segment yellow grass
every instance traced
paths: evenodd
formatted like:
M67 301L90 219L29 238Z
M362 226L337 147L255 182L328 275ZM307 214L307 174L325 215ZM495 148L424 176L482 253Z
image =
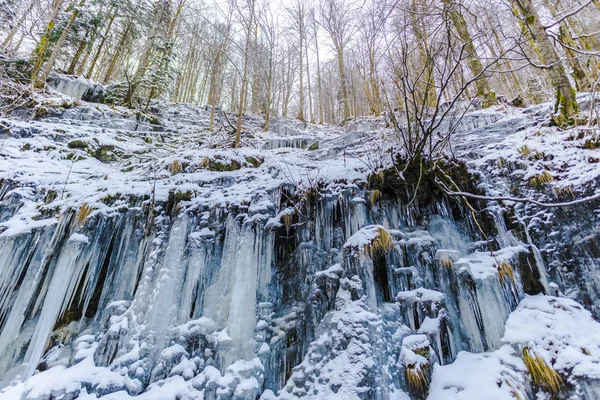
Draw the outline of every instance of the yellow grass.
M547 183L555 181L552 175L546 171L545 171L540 174L534 176L529 179L529 181L530 185L537 189L540 189L544 187Z
M77 216L77 220L79 224L83 224L87 217L92 213L93 209L86 204L83 204L79 210Z
M450 269L452 268L453 264L452 260L448 254L440 254L439 260L440 266L444 267L445 268Z
M386 230L382 228L378 228L377 232L377 236L368 244L366 244L364 250L372 259L383 255L389 251L394 248L393 239L390 233Z
M183 167L181 162L179 160L175 160L171 163L170 167L170 171L172 175L178 174L178 173L182 172Z
M281 217L283 222L286 229L287 230L289 230L292 224L292 214L288 214L285 214Z
M429 387L429 381L427 376L425 372L420 368L413 365L406 367L405 374L406 381L409 387L411 392L415 397L420 398L425 398L427 394Z
M499 278L503 284L507 279L508 279L514 283L514 272L512 264L509 262L500 262L497 268Z
M374 205L381 199L382 195L381 191L377 190L374 190L371 194L370 199L371 205Z
M525 364L532 378L534 384L543 388L553 394L559 393L563 384L562 379L558 373L544 361L544 359L536 355L535 352L527 347L523 348L523 356Z

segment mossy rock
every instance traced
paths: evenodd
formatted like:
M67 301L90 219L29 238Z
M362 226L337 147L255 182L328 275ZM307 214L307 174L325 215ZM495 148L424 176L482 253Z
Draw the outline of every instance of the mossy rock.
M35 113L33 117L34 120L39 120L44 118L48 116L50 112L50 111L48 108L44 107L38 107L35 109Z
M211 171L221 172L228 171L233 171L241 169L242 165L238 161L234 160L226 160L220 157L219 155L214 158L205 157L202 161L201 165L202 167Z
M111 145L102 145L95 150L93 156L100 161L104 163L108 163L116 161L117 159L116 155L113 152L115 148L115 146Z
M68 143L68 147L71 149L85 149L89 147L88 143L82 140L74 140Z
M251 164L253 168L257 168L261 166L264 161L264 159L259 158L251 156L246 156L245 159L247 163Z

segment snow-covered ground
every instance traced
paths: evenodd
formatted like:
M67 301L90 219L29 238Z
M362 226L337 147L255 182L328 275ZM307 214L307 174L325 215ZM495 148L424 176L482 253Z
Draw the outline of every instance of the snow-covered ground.
M261 115L246 115L241 147L232 150L233 135L227 121L219 116L213 132L208 131L209 110L186 104L155 104L147 114L91 103L59 108L72 101L57 95L35 112L0 118L0 246L12 254L0 262L0 359L0 399L101 398L114 399L277 399L307 398L318 399L550 399L550 388L532 374L523 354L532 354L561 375L561 390L553 396L591 399L600 393L600 326L588 310L598 306L592 294L586 307L561 294L580 300L580 293L547 278L542 254L528 233L553 217L547 210L512 201L490 202L490 210L511 210L527 228L527 237L517 237L497 219L499 248L493 252L468 237L444 209L424 227L412 226L398 203L373 204L366 189L368 175L392 164L386 150L394 146L394 134L377 118L361 118L342 127L313 125L285 119L274 120L269 131L263 133ZM467 114L451 146L481 178L480 187L490 196L528 197L544 203L565 202L598 194L600 146L593 130L577 128L565 131L545 126L549 104L523 109L502 106ZM109 221L154 208L156 232L147 245L139 236L142 224L117 225L138 233L124 234L115 246L124 249L118 261L104 261L97 249L112 248ZM113 287L103 288L98 313L55 329L78 295L89 305L104 269ZM312 221L302 219L297 204L281 201L284 186L303 191L318 187L323 196ZM515 267L527 259L547 294L528 295L523 271ZM48 244L59 260L48 263L26 239ZM297 237L293 256L279 254L273 244ZM296 289L282 282L297 273L300 297L286 300ZM388 277L382 277L376 247L382 246ZM68 232L63 241L50 242L40 231L55 237L62 228ZM589 207L590 221L600 217L600 210ZM299 271L281 272L283 260ZM596 272L593 253L588 265L592 275ZM39 269L15 269L38 262ZM64 222L70 210L78 221Z

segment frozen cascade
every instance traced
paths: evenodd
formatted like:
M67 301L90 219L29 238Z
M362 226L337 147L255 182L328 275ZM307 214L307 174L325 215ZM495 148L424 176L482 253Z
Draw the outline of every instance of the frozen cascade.
M481 223L493 240L483 239L468 208L441 196L423 204L408 201L400 194L385 190L377 199L371 186L355 174L360 163L346 165L346 150L356 142L367 141L384 125L376 118L351 122L340 132L307 124L275 124L279 138L265 136L255 150L220 151L222 170L204 170L204 158L216 155L192 148L165 161L159 174L169 184L156 189L156 203L151 211L148 191L126 196L109 189L93 202L71 193L72 206L58 215L49 213L48 193L8 179L0 181L0 353L0 399L51 399L100 398L260 400L287 399L425 399L408 377L416 376L431 387L429 397L479 392L455 378L457 370L477 372L502 400L513 392L524 398L535 398L521 357L524 346L534 345L519 342L519 321L534 325L540 316L551 319L563 314L593 330L598 324L573 301L539 294L561 295L562 288L579 287L569 297L587 300L593 312L600 292L597 281L586 276L598 270L593 235L577 238L581 250L570 271L560 270L547 256L552 247L540 245L540 229L527 230L505 214L506 210L491 202ZM184 128L207 116L190 105L164 110L163 125L151 127L137 116L106 108L73 108L47 118L53 124L88 124L99 131L124 130L168 139L173 123ZM342 175L329 179L326 174L340 166L330 164L321 167L324 178L316 183L319 194L280 175L281 157L254 167L233 167L261 154L283 154L307 175L344 153ZM567 369L574 353L588 365L594 366L600 355L594 346L581 351L555 340L548 344L540 340L534 349L545 357L558 350ZM459 130L498 133L506 121L501 113L477 111L461 122ZM577 375L572 382L573 392L585 399L599 391L595 381ZM91 164L88 158L73 164L89 167L75 176L87 176L95 168L107 186L116 184L103 163ZM182 173L172 174L168 169L174 160L182 161ZM150 143L142 139L128 144L138 152ZM78 218L83 203L94 209L87 218ZM133 188L149 186L147 181L127 181ZM31 218L37 207L51 218ZM70 184L82 192L90 180ZM77 136L70 131L64 138L53 132L64 143ZM133 139L122 134L109 145ZM14 228L20 220L27 220L27 230ZM476 369L479 365L494 373L488 376ZM567 333L583 343L576 331ZM562 322L565 333L571 324Z

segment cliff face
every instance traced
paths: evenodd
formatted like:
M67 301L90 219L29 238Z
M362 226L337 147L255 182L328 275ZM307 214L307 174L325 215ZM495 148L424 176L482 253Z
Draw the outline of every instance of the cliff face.
M539 391L565 397L594 399L599 392L600 326L595 320L599 303L598 201L552 209L512 202L472 202L475 210L426 186L416 198L394 190L377 190L366 182L374 166L389 167L387 150L393 140L379 119L355 121L342 129L281 121L267 134L260 133L260 117L247 117L248 130L241 149L231 150L225 126L218 133L205 132L209 112L198 107L165 104L148 115L91 105L39 111L31 122L27 109L1 121L5 128L0 163L0 374L0 398L55 399L93 398L220 399L422 399L534 398ZM599 178L593 162L599 150L578 148L587 139L539 127L543 108L468 113L456 138L456 151L469 164L471 187L489 195L514 194L548 202L592 195ZM552 181L536 182L542 168L554 176Z

